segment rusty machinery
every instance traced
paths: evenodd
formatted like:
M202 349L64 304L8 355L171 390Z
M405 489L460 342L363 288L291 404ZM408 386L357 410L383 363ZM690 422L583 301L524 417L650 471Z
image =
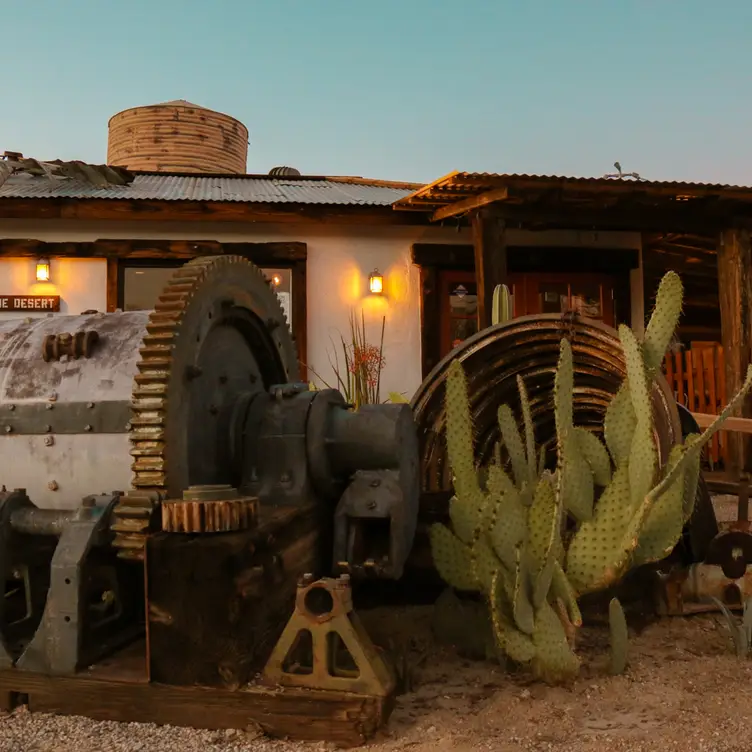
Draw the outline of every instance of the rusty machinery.
M280 303L260 270L238 256L195 259L176 271L152 310L0 321L0 564L6 585L0 604L0 668L70 676L147 632L146 658L150 679L163 683L238 686L263 669L277 643L295 601L299 577L307 572L348 576L318 587L334 604L315 618L328 624L349 612L349 578L399 579L412 543L418 512L418 437L409 405L375 405L353 411L337 390L312 391L299 381L297 353ZM360 630L349 631L344 640L363 639L362 655L373 655ZM298 596L298 613L309 613L306 596ZM377 668L376 692L388 686Z
M421 522L410 564L413 569L424 569L429 558L424 524L445 517L452 486L445 442L444 383L450 361L460 359L467 374L476 445L476 460L481 466L490 462L499 437L496 409L505 402L518 407L516 375L524 376L530 398L537 442L548 449L549 466L555 465L555 430L553 409L553 385L561 338L567 337L572 343L576 375L574 401L575 423L601 430L606 408L625 377L626 368L617 332L601 323L575 316L551 314L521 317L484 329L461 343L434 368L413 398L412 404L419 429L421 472ZM660 614L680 614L715 608L708 600L711 595L733 606L752 594L752 541L746 516L747 498L740 498L740 521L720 532L707 486L701 476L694 511L673 554L647 574L655 584L655 604ZM656 440L662 464L676 441L687 434L700 432L690 413L676 403L667 382L661 375L654 385L652 398L656 427Z

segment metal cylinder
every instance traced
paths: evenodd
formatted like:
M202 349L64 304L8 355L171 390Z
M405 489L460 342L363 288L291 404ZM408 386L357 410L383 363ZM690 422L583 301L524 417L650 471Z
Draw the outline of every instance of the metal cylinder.
M0 321L0 486L26 488L29 496L38 507L50 509L76 509L84 496L111 488L128 489L131 482L131 464L129 430L131 396L149 311L131 312ZM75 335L95 331L98 336L87 340L90 344L84 348L84 338Z
M411 408L406 404L387 404L383 405L365 405L355 412L336 407L331 410L328 422L325 442L328 460L332 473L338 477L348 477L356 470L385 469L398 469L406 461L413 460L417 465L417 436Z
M14 531L18 533L33 535L51 536L60 537L67 522L77 513L73 510L40 509L33 507L22 507L12 511L10 518L10 524Z

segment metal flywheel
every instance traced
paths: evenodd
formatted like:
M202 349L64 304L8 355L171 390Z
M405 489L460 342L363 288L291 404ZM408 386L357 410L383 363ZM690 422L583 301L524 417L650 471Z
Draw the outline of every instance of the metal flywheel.
M188 486L226 484L233 474L229 444L231 414L240 400L275 385L299 380L297 353L281 304L261 270L242 257L228 255L193 259L175 272L160 296L146 328L132 394L131 448L134 489L122 498L114 511L115 546L122 558L143 559L146 535L152 526L159 503L164 498L179 498Z

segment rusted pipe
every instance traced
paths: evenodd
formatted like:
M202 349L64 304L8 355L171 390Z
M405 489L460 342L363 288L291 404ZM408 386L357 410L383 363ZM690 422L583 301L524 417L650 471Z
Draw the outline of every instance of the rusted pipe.
M62 533L64 526L76 515L76 510L59 510L24 507L15 510L11 513L10 522L11 526L15 532L30 535L52 536L59 537Z

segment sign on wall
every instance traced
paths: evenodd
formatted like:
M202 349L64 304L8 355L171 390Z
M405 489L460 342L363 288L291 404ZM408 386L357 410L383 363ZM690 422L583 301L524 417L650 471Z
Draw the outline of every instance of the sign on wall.
M60 296L38 295L0 295L0 313L5 312L16 312L20 311L39 312L60 312Z

